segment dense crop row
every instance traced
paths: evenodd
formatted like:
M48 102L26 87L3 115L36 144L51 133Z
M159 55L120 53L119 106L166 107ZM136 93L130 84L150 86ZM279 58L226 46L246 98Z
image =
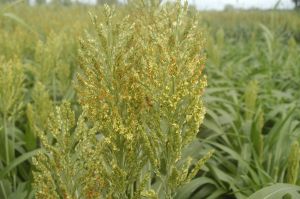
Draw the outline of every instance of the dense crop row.
M289 183L275 185L262 192L268 193L280 188L284 191L277 194L286 195L285 189L293 190L289 194L297 198L299 187L290 185L300 185L299 160L300 113L299 108L300 69L299 64L300 17L297 13L284 11L254 12L209 12L199 13L191 8L176 29L172 29L177 16L184 10L171 6L164 12L156 8L144 8L132 6L120 6L113 16L107 7L63 7L51 6L29 7L19 5L0 10L0 198L34 198L33 181L39 197L79 197L92 198L99 195L116 198L150 197L201 198L246 198L262 188L278 183ZM195 52L208 54L205 69L208 85L203 95L206 112L205 118L198 135L191 144L187 145L193 137L179 137L176 128L198 128L193 120L184 127L175 125L183 117L196 117L199 124L203 111L196 100L203 94L192 89L203 89L205 79L195 83L196 87L187 83L195 77L193 71L202 69L203 57L197 57ZM152 137L148 135L132 136L133 128L141 131L140 120L150 130L158 134ZM104 164L97 160L96 155L105 153L104 160L111 160L118 155L121 148L129 155ZM182 98L186 100L180 105L182 110L190 110L186 116L181 112L171 115L172 105ZM98 146L88 134L101 140L100 131L109 139L96 148L86 146ZM197 173L192 165L201 166L208 153L213 150L214 154ZM173 129L168 136L159 134L159 129ZM62 153L59 159L41 154L55 154L55 150ZM105 66L127 66L115 69L98 67ZM130 118L125 125L120 123L122 117ZM127 158L135 162L134 166L124 163ZM193 161L185 162L180 157L192 157ZM158 127L155 122L158 118L165 121ZM112 87L119 91L114 94L108 92ZM120 178L132 174L130 181ZM115 136L121 127L125 133ZM113 173L109 172L104 167L115 168ZM186 70L181 70L181 61L185 63ZM99 17L90 19L88 12ZM171 92L172 84L179 87ZM205 48L200 47L206 37ZM103 189L99 192L92 192L99 187ZM123 18L130 12L132 18ZM78 178L69 178L75 172ZM147 86L139 87L142 80ZM189 182L192 174L196 174L195 178ZM52 171L52 181L47 178ZM83 179L93 179L94 184ZM77 153L81 161L73 157ZM66 128L57 127L62 123ZM203 77L199 72L197 79ZM110 127L112 119L115 125ZM101 40L96 43L96 36ZM45 149L39 149L42 144Z

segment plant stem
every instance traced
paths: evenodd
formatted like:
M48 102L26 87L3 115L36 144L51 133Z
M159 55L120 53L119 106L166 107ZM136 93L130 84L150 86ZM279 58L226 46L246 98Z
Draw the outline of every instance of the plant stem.
M12 160L16 159L15 158L15 126L11 125L13 126L13 128L14 132L13 130L11 137L12 135L12 150L13 148L12 152L12 156L13 154ZM13 187L15 191L17 188L16 172L13 172L12 176L13 178ZM14 121L10 124L14 124L15 123L14 120L15 119L11 120Z
M7 195L2 181L1 180L0 185L5 199L7 199Z
M55 105L57 101L57 94L56 87L56 83L55 72L52 77L52 81L53 93L53 99Z
M6 160L6 166L9 165L10 161L9 154L9 147L8 138L7 123L7 117L5 113L3 120L4 134L5 136L4 140L5 138L5 150L6 158L5 156Z

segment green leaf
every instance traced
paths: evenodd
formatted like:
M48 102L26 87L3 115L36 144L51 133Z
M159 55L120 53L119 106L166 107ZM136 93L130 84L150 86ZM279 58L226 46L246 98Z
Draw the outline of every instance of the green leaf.
M289 198L294 199L299 199L300 197L300 186L297 186L289 184L278 183L268 187L266 187L262 189L251 195L248 199L283 199L284 196L288 195L292 196Z
M27 160L35 155L42 150L40 149L36 149L36 150L28 152L23 154L19 157L17 158L13 161L6 167L2 170L1 169L0 175L0 179L1 179L13 169L19 165L23 162Z
M14 14L12 13L4 13L3 16L11 19L17 23L18 24L22 26L28 30L29 31L33 33L35 33L35 32L31 26L25 22L25 21Z
M179 189L175 198L178 199L188 199L195 190L201 186L206 184L210 184L215 185L215 183L212 179L205 177L201 177L193 180L189 183L185 185Z

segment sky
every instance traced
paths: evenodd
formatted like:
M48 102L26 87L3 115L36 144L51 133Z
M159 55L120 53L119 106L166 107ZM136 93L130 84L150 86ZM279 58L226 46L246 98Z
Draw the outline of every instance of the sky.
M200 9L208 9L221 10L225 7L223 6L230 4L234 6L234 7L243 8L248 8L255 7L265 9L269 9L274 7L274 5L279 1L277 0L189 0L190 3L194 3ZM293 8L293 4L292 0L281 0L279 6L279 8Z
M269 9L270 9L274 7L274 5L279 1L277 0L188 0L190 4L195 4L198 9L203 10L221 10L223 9L225 5L232 5L237 8L244 8L244 9L256 7L254 8ZM294 7L292 0L281 0L279 6L279 8L285 9L289 9ZM97 0L78 0L81 2L92 4L96 3ZM125 0L118 0L121 2L127 1ZM173 0L162 0L165 1L175 1ZM30 0L30 2L34 2L36 0ZM47 2L52 0L46 0Z

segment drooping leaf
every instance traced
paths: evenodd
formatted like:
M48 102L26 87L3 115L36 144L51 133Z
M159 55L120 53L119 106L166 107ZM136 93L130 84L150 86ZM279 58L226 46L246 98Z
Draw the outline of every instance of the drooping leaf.
M291 199L299 199L300 197L300 186L293 185L289 184L278 183L271 186L266 187L262 189L251 195L248 199L284 199L282 198L289 195Z

